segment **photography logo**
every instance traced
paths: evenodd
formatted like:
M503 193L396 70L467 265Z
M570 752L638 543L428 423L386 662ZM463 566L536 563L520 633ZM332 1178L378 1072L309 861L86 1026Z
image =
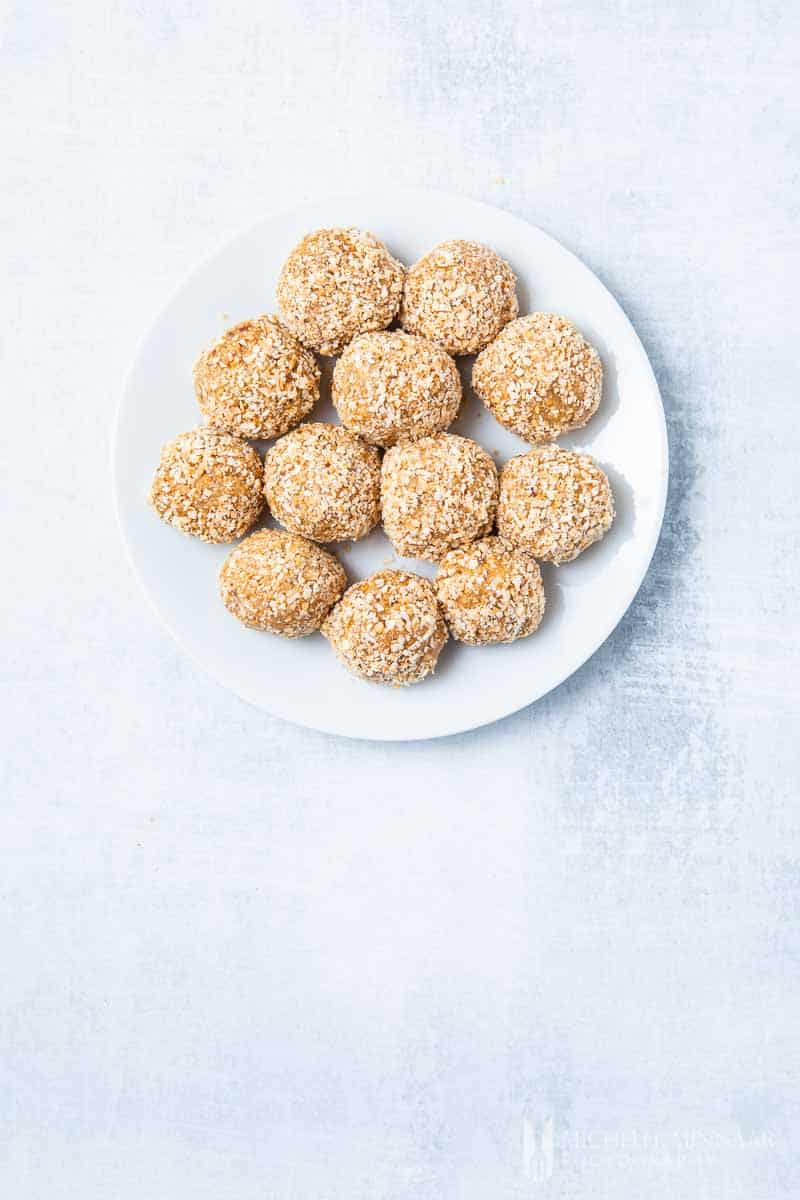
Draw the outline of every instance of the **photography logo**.
M524 1116L522 1130L522 1164L524 1177L533 1183L542 1183L552 1178L555 1164L555 1130L553 1118L549 1117L538 1123Z

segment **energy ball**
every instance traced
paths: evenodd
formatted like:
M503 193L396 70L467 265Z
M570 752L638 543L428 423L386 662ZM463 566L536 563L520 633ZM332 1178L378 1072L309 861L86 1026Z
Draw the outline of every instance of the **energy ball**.
M375 448L367 445L355 434L340 426L309 422L278 440L265 457L265 492L273 515L290 531L319 542L358 539L366 535L380 520L380 455Z
M273 317L266 315L236 324L199 356L193 371L195 391L203 416L210 426L251 438L273 438L289 430L311 411L319 398L320 371L314 357L289 330Z
M498 532L504 538L540 559L558 564L571 561L593 543L601 539L611 526L615 514L613 497L607 476L589 455L570 451L555 445L536 447L526 454L509 461L502 469L497 520Z
M221 598L229 612L246 626L290 638L302 637L319 629L328 613L344 591L346 580L344 569L334 555L308 540L288 532L268 529L253 533L231 552L220 570L219 583Z
M387 451L382 466L381 493L384 530L399 555L437 561L452 548L467 544L487 534L493 526L498 496L498 474L494 461L486 451L475 442L457 435L441 433L410 443L402 443Z
M512 642L533 633L539 625L544 614L545 600L540 568L531 554L511 546L493 535L466 547L451 550L441 561L435 583L435 589L451 635L459 641L478 646Z
M434 670L440 652L447 639L447 630L430 581L412 573L385 569L350 587L322 626L322 630L340 661L356 676L367 681L403 686L421 681Z
M351 342L337 362L333 374L333 401L344 424L372 443L386 448L402 439L416 439L446 429L456 417L461 401L461 380L454 361L442 348L421 337L399 331L364 334Z
M488 409L503 426L530 442L546 442L567 431L583 427L596 412L601 399L603 371L599 354L567 319L551 313L534 313L512 321L478 357L472 370L472 387Z
M242 440L226 433L200 427L180 435L163 447L149 494L149 502L160 518L182 532L212 543L231 542L245 534L257 521L264 507L262 463L256 450Z
M277 288L277 299L282 318L305 345L323 355L335 355L358 334L387 328L397 313L403 289L404 268L372 234L353 228L332 228L310 233L292 250L281 271Z
M400 312L400 323L406 331L421 335L437 343L453 355L466 355L482 350L518 312L515 275L509 263L488 247L474 241L450 240L437 246L408 270Z

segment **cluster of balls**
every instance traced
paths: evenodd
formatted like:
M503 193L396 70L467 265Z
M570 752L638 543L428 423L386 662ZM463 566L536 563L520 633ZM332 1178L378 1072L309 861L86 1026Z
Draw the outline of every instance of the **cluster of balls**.
M276 291L280 318L265 315L236 325L199 356L192 377L205 424L164 446L149 498L162 520L208 542L233 542L249 532L268 509L284 529L260 528L235 547L220 570L220 595L229 612L250 627L293 638L321 630L342 662L361 679L397 685L419 682L433 671L447 636L474 645L510 642L535 632L546 607L538 559L558 564L572 560L609 529L615 512L608 478L591 458L553 444L558 435L586 424L600 404L603 367L596 351L564 317L539 311L519 318L515 275L506 260L484 245L462 240L444 242L406 270L373 235L352 228L319 230L302 239L284 264ZM474 441L446 432L459 411L463 392L454 356L475 354L472 388L501 424L534 445L529 452L509 461L499 473L491 456ZM434 582L404 570L383 570L348 587L344 568L326 544L364 537L380 520L398 555L439 563ZM304 423L320 397L320 371L316 355L337 356L331 394L342 424ZM264 461L247 439L276 439Z

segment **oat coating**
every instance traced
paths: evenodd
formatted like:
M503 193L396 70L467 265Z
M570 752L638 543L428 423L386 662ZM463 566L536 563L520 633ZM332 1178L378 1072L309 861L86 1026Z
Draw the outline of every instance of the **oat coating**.
M555 314L537 312L512 321L477 358L472 370L472 387L488 409L503 426L532 443L548 441L567 431L583 427L596 412L601 399L603 372L599 354L568 320Z
M343 423L372 444L389 447L404 439L417 439L446 429L457 416L462 396L461 380L455 362L443 349L426 339L399 331L365 334L353 340L337 361L333 375L333 401Z
M230 329L198 358L193 371L195 390L202 414L210 426L251 438L272 438L285 433L309 413L319 399L320 370L313 354L304 347L297 338L274 317L265 315L238 324Z
M309 234L292 250L281 271L277 288L278 305L283 320L305 345L323 355L335 355L357 335L386 328L397 314L403 289L404 268L372 234L353 228L320 229Z
M447 631L431 582L420 576L403 571L383 570L350 587L322 626L322 631L342 663L355 675L364 680L396 686L404 686L421 681L434 670L439 654L447 639Z
M399 321L406 331L421 335L437 343L450 353L456 355L476 353L488 345L517 314L516 277L510 265L493 250L477 242L451 239L438 245L409 269L406 276Z
M252 628L291 638L306 636L318 629L346 587L346 576L343 568L334 555L312 542L289 532L267 529L252 534L231 552L220 570L219 583L221 597L228 611L244 624Z
M257 521L264 507L261 460L256 450L241 439L228 434L202 427L182 434L162 448L149 495L149 502L161 519L182 532L212 543L231 542L245 534Z
M532 555L505 542L500 537L492 536L448 552L441 561L434 585L451 635L455 639L476 646L511 642L531 634L538 628L544 614L545 598L540 569Z
M495 516L498 492L497 468L490 455L474 441L453 434L439 433L412 443L401 443L386 452L383 463L381 485L383 528L399 555L437 561L449 550L480 538L491 530Z
M321 423L309 423L300 426L277 441L267 454L265 464L265 492L273 515L290 531L319 542L329 542L364 537L380 520L380 456L377 450L343 427Z
M558 564L572 561L589 546L602 538L611 526L615 514L613 497L607 476L588 454L576 453L554 445L535 447L525 455L510 460L502 469L497 520L499 534L511 543L529 551L537 558Z

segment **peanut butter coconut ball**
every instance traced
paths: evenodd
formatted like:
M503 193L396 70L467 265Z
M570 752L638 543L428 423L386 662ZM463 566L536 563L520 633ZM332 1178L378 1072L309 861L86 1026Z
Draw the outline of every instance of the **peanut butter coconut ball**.
M442 558L435 582L435 589L450 632L455 639L475 646L512 642L533 633L539 625L544 614L545 598L539 566L531 554L507 544L498 537L488 537L469 546L452 550Z
M150 503L160 518L182 532L212 543L231 542L245 534L257 521L264 507L262 463L256 450L236 436L202 427L182 434L162 448L149 495Z
M400 312L400 323L406 331L421 335L437 343L453 355L471 354L481 350L496 337L503 327L517 315L516 278L511 266L494 251L477 242L452 239L437 246L408 270Z
M536 447L526 454L509 461L502 469L497 520L498 532L505 539L543 560L558 564L571 561L608 531L614 518L614 501L607 476L589 455L570 451L555 445Z
M346 580L344 569L334 555L301 537L287 532L268 529L254 533L233 550L221 568L219 582L221 598L229 612L246 626L290 638L302 637L319 629L328 613L344 591Z
M417 575L402 571L384 570L350 587L322 626L322 633L329 641L336 655L351 673L367 681L403 686L421 681L434 670L440 652L447 639L447 631L431 582Z
M358 334L387 328L397 313L403 288L404 268L372 234L353 228L321 229L307 235L291 252L282 269L277 286L277 299L282 318L306 346L324 355L335 355Z
M286 432L308 414L319 398L320 371L314 357L289 330L273 317L266 315L237 324L200 355L193 370L195 391L204 419L213 427L251 438L272 438Z
M440 347L424 338L398 331L366 334L353 340L338 360L333 375L333 401L344 424L372 443L386 448L402 439L416 439L446 429L456 417L461 401L461 380L453 359Z
M530 442L543 442L585 425L598 409L602 390L602 364L598 353L567 319L551 313L534 313L515 320L478 356L472 371L472 387L500 424Z
M374 447L366 445L357 435L342 427L321 423L308 423L280 438L265 457L265 489L272 514L292 532L322 542L361 538L375 526L380 518L380 455Z
M438 561L449 549L467 544L487 534L492 528L497 504L498 478L496 466L489 454L475 442L457 435L441 433L410 443L402 443L387 451L383 461L381 487L383 526L397 553L403 556Z

